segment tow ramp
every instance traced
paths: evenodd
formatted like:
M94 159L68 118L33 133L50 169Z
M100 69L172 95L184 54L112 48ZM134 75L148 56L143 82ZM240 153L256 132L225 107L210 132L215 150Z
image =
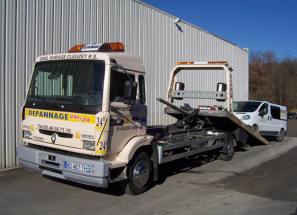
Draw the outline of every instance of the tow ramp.
M253 128L245 124L232 113L228 111L199 111L198 116L206 117L213 123L215 127L221 130L234 130L238 128L239 128L246 132L246 133L249 137L251 141L251 144L269 144L269 142L262 136L261 136L259 132L254 130Z

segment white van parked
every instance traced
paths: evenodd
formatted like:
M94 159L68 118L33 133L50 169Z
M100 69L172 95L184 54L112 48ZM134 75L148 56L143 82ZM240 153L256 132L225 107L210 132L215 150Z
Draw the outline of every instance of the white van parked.
M238 101L233 103L233 109L234 115L244 122L246 124L250 126L259 131L262 136L271 136L276 138L276 141L282 141L287 133L287 107L279 105L264 101L255 101L251 100L249 101Z

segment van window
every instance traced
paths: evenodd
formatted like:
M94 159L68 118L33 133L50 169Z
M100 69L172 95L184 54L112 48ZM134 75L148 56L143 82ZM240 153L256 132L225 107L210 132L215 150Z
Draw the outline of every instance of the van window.
M271 114L274 119L280 119L280 107L275 106L271 105L270 110L271 110Z
M128 74L124 73L114 70L112 70L111 73L110 93L110 101L113 102L124 102L125 100L124 96L125 84L126 81L135 81L135 76L131 74ZM131 98L135 100L137 98Z
M140 102L141 104L145 104L146 100L145 89L145 83L144 76L142 75L140 75L138 79L140 80L138 80L139 82L139 88L140 98Z
M264 115L268 114L268 105L269 104L265 103L260 107L259 112L260 113L262 113Z

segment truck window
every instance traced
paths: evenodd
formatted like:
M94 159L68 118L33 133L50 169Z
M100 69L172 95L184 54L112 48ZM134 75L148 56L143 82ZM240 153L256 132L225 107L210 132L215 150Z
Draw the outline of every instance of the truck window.
M145 89L145 83L144 76L142 75L140 75L138 79L140 80L138 80L139 82L139 88L140 98L140 102L141 104L145 104L146 100Z
M270 110L271 110L271 114L274 119L280 119L280 107L275 106L271 105Z
M135 76L131 74L128 74L114 70L112 70L111 75L110 94L110 102L123 102L125 101L124 94L125 86L125 82L128 81L132 80L135 81ZM134 99L136 99L135 97Z
M263 115L269 114L268 113L268 105L269 104L265 103L260 107L259 112L260 114L262 111Z

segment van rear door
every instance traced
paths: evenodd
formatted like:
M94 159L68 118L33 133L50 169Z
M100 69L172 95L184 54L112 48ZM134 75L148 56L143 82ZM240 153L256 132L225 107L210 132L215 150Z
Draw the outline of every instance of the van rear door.
M274 135L278 135L279 131L280 131L282 127L283 128L285 129L286 128L282 125L284 124L283 120L281 120L281 111L279 106L271 105L270 106L271 120L271 124L270 126L274 129L272 129L274 133L272 134Z

